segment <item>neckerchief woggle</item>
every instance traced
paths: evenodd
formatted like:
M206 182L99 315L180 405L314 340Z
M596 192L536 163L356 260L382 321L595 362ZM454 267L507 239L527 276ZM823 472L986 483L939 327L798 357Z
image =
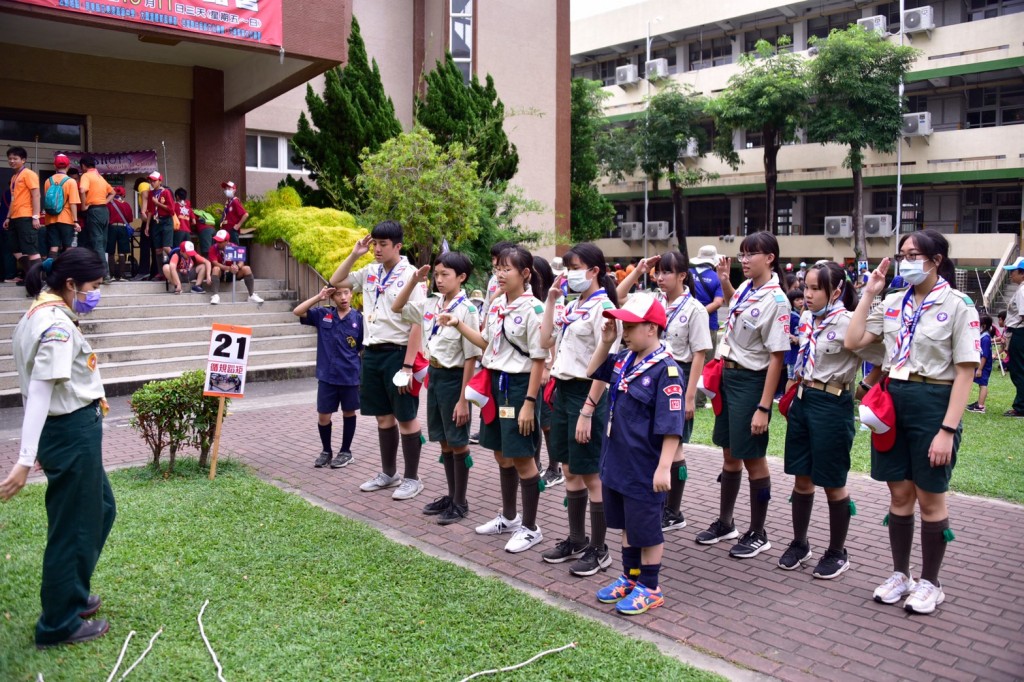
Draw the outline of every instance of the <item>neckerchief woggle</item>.
M812 315L807 335L801 334L798 356L795 364L801 377L808 378L812 376L816 361L816 347L818 338L825 329L847 309L841 304L837 303L838 307L824 316L819 325L815 328L815 319Z
M608 298L605 288L599 288L584 300L579 299L565 309L559 321L562 331L563 336L570 325L582 318L587 313L595 307L601 304L603 299Z
M456 307L463 301L467 299L461 290L459 294L455 299L445 310L432 313L428 313L424 315L424 319L428 321L433 321L432 329L428 341L436 334L440 326L438 319L441 314L453 312Z
M890 359L893 363L892 369L901 369L909 360L912 341L918 323L923 313L935 305L940 297L949 286L948 282L939 276L935 285L922 302L921 306L914 312L913 303L914 288L910 287L905 295L902 308L902 315L900 331Z
M661 361L670 356L664 344L659 344L658 348L653 351L630 369L630 365L637 356L633 351L629 351L623 360L619 373L608 395L609 404L608 431L610 435L614 411L619 392L628 393L629 384Z

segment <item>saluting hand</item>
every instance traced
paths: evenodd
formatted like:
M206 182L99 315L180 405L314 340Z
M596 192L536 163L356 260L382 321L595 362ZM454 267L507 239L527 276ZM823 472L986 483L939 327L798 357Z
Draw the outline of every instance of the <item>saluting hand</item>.
M605 319L602 326L602 335L601 339L603 344L610 345L614 343L618 336L618 331L614 319Z
M641 275L648 273L654 269L660 261L662 255L656 255L645 259L641 259L637 266L637 269Z
M720 280L725 279L723 280L729 281L731 270L732 259L729 257L721 256L716 267L716 272Z
M328 286L324 286L319 293L318 298L320 301L324 301L330 298L336 290L336 288Z
M362 256L369 252L372 239L372 235L368 234L357 241L353 248L352 252L357 258Z
M417 269L413 275L412 280L417 283L425 282L428 278L430 270L430 264L424 265Z
M547 300L550 304L556 302L562 295L561 284L566 281L566 277L563 274L555 279L553 286L547 291Z
M886 281L886 275L888 271L890 263L890 258L883 258L877 269L870 274L868 281L863 288L863 295L872 299L884 290Z

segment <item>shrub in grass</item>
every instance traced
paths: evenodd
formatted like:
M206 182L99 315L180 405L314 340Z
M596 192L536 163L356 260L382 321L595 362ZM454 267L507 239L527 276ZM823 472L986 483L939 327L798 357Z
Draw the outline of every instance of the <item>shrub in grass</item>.
M181 447L195 447L200 451L199 464L205 467L215 433L219 398L202 396L206 373L202 370L192 370L176 378L149 382L135 392L128 402L133 414L130 420L131 427L141 433L152 453L154 467L159 469L161 456L165 447L169 452L168 471L173 473L176 455Z

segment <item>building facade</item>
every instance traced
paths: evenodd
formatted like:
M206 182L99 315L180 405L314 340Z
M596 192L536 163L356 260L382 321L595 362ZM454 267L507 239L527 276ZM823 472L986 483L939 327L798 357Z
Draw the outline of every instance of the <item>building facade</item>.
M568 236L570 127L569 0L353 0L352 5L369 56L378 63L385 89L393 101L398 118L406 129L412 129L414 97L423 88L422 75L449 51L466 76L475 74L482 80L490 73L506 110L505 131L520 153L519 170L512 183L523 188L527 197L543 204L543 212L523 217L523 227L546 234L541 252L553 254L556 235ZM251 111L246 117L246 175L249 194L259 194L274 188L289 173L297 177L305 173L291 162L288 142L297 129L299 114L305 110L306 85L302 85ZM309 82L316 92L323 92L322 76Z
M905 0L903 17L898 2L727 0L711 3L680 3L669 0L648 0L572 21L572 76L601 80L608 94L603 107L609 121L628 125L643 118L645 98L672 82L688 85L705 96L715 97L739 71L738 60L762 38L774 42L787 35L794 51L813 58L808 39L862 20L898 44L902 25L904 42L922 51L906 80L907 112L900 158L903 191L901 213L902 231L931 227L948 234L960 261L992 265L1021 234L1024 199L1024 0ZM601 188L617 207L618 222L601 246L614 257L635 257L665 249L674 235L685 234L691 251L714 240L727 241L763 228L766 222L761 141L754 131L739 131L732 139L742 163L736 171L714 156L680 150L685 164L719 174L718 179L685 191L684 226L674 225L667 189L649 185L645 220L643 175ZM847 149L836 145L809 144L802 138L779 151L778 216L780 240L785 258L848 258L853 254L842 217L851 215L853 201L851 173L841 165ZM864 173L864 214L876 216L877 231L869 232L869 257L875 261L895 250L897 158L868 151ZM648 35L652 62L646 63ZM706 127L711 136L717 133L709 121Z

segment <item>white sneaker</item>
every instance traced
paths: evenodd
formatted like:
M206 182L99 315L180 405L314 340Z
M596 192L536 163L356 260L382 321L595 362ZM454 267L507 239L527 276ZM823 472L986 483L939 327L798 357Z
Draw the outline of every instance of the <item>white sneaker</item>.
M211 305L216 305L220 303L220 298L219 294L213 294L210 300Z
M933 612L937 606L943 603L944 599L944 593L941 587L933 584L929 581L923 579L918 581L908 597L904 605L904 610L910 613L928 614Z
M364 483L360 486L360 490L364 492L370 492L393 487L401 485L402 477L397 474L389 476L381 471L372 479Z
M406 500L411 499L418 495L424 488L423 484L418 479L402 479L401 484L393 494L392 498L396 500Z
M499 535L506 532L512 532L521 527L521 515L517 514L515 518L510 520L505 518L500 512L494 519L475 528L475 533L482 535Z
M915 589L916 583L911 577L904 574L902 572L896 571L881 585L874 592L873 597L876 602L888 604L893 604L899 601L910 593Z
M531 530L525 526L521 526L515 531L505 547L505 551L511 553L520 553L538 544L543 540L543 536L539 524L535 530Z
M248 297L248 301L252 303L258 303L256 304L264 303L264 299L263 299L254 293Z

